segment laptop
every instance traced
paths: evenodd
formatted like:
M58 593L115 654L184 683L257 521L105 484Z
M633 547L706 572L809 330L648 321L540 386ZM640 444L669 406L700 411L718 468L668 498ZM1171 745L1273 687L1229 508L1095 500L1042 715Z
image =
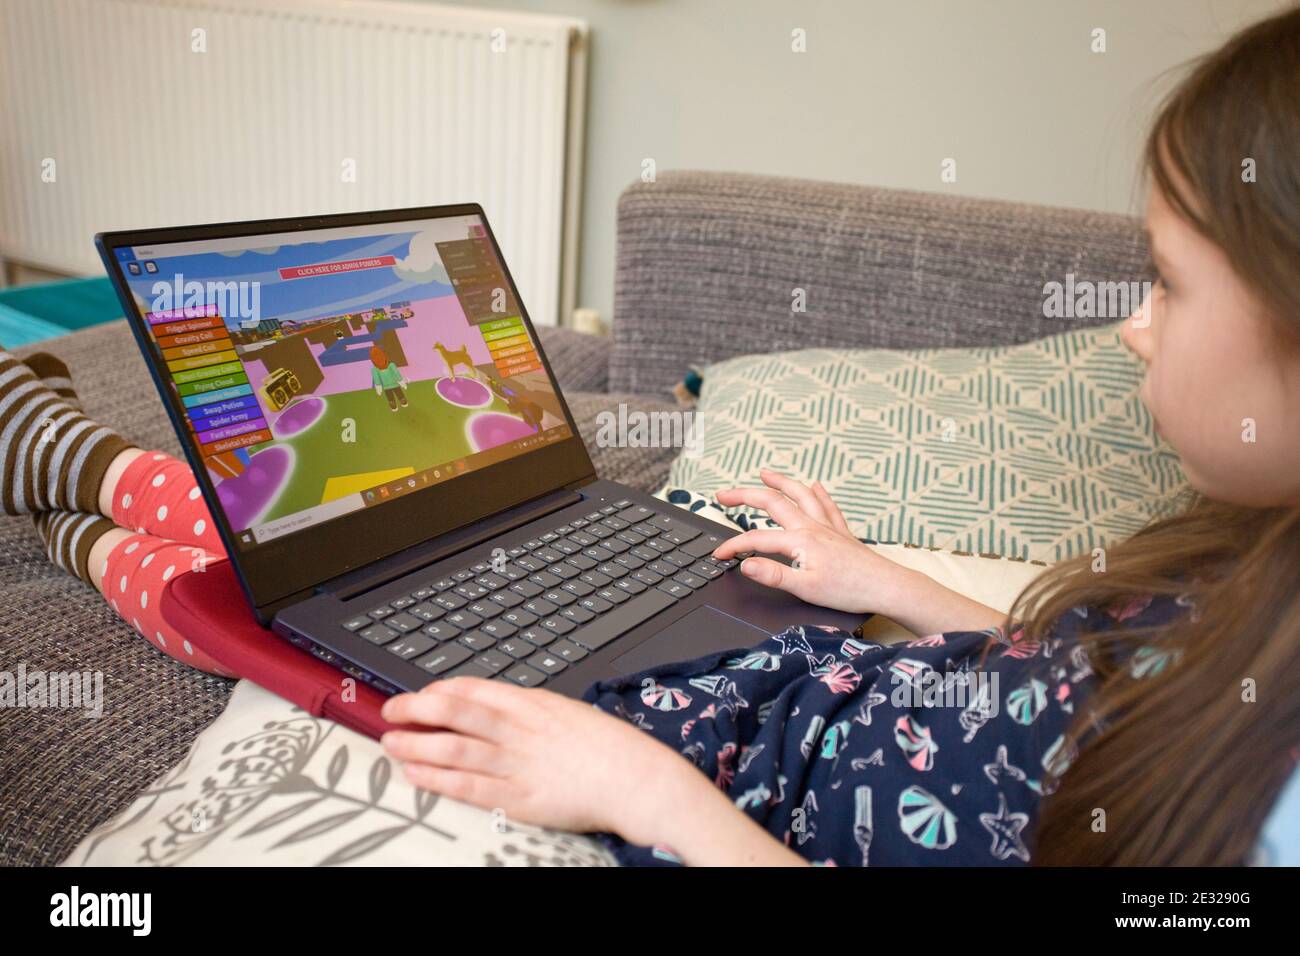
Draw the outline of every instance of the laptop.
M861 620L755 584L711 554L734 530L623 485L599 478L480 205L465 204L354 214L103 233L95 241L254 614L282 638L381 692L415 691L437 679L466 674L578 696L594 681L754 643L794 622L853 629Z

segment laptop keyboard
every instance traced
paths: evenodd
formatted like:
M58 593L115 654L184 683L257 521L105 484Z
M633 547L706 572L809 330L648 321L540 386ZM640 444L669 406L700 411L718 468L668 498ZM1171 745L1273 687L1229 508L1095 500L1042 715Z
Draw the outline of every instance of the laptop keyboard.
M713 580L738 563L733 559L719 562L709 556L723 539L687 525L668 508L663 512L622 499L504 551L504 560L480 562L424 583L409 593L341 622L343 627L439 678L462 674L507 680L525 687L538 686Z

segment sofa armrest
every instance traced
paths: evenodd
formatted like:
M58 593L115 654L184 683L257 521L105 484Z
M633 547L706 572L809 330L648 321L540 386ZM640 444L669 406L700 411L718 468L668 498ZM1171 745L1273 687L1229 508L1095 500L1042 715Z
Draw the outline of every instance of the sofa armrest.
M682 377L689 365L745 354L805 347L942 347L1009 344L1063 331L1066 323L1097 324L1120 318L1044 319L1044 284L1077 280L1134 282L1150 278L1145 242L1138 221L1126 216L927 193L729 173L671 172L624 190L619 207L610 391L662 394ZM805 291L805 311L791 308L797 288Z

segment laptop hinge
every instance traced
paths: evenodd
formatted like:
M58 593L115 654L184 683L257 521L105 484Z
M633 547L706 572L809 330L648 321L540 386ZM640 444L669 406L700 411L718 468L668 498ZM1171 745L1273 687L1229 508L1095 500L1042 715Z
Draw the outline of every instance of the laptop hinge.
M467 549L474 547L528 523L583 500L583 496L576 491L564 490L551 493L477 522L472 526L443 534L430 541L423 542L389 557L336 577L320 585L317 591L330 594L340 600L347 600L392 582Z

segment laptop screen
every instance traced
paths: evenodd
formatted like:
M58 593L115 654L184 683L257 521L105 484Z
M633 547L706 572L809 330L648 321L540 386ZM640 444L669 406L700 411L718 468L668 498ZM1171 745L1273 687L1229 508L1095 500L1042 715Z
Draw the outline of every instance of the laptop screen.
M248 550L361 509L382 508L395 499L572 436L564 409L480 216L453 215L439 218L115 248L123 279L142 316L159 372L185 411L185 423L240 550Z

